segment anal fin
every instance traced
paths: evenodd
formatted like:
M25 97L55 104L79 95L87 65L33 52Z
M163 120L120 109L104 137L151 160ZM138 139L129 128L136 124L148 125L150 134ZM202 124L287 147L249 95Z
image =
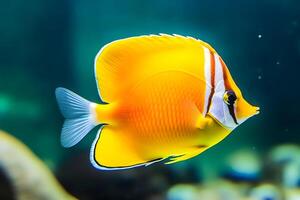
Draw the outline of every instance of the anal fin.
M111 170L126 169L141 166L147 166L151 164L162 160L162 158L147 158L143 156L143 152L139 152L135 144L134 143L135 141L129 137L126 133L110 127L104 127L100 130L96 139L95 140L91 149L91 161L94 166L99 169L106 170Z

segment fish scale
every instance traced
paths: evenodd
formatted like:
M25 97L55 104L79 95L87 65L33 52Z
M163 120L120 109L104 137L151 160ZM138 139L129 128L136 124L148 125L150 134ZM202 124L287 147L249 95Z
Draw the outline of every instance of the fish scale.
M136 103L121 107L128 107L128 116L123 115L120 121L124 121L122 124L129 127L133 127L131 132L136 140L145 141L148 143L150 138L156 143L160 144L177 142L181 140L185 140L186 137L192 137L192 133L194 132L196 118L191 120L192 113L196 107L191 105L202 104L198 102L191 102L191 99L201 99L201 94L197 93L196 90L191 87L179 88L180 94L176 99L174 96L176 86L182 81L196 83L200 86L201 82L196 79L189 76L184 73L178 72L169 72L166 74L162 73L143 82L137 87L129 92L128 95L129 102L134 102ZM165 76L169 76L174 73L179 78L165 82L163 81ZM138 96L143 91L148 91L147 94L143 95L142 101L134 101L134 99L142 99ZM185 104L190 106L181 106L180 104L185 105Z

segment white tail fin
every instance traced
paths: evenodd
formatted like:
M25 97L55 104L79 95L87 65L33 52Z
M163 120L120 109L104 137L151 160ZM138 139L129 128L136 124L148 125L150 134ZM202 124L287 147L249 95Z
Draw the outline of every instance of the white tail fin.
M71 147L75 145L83 139L98 123L96 123L95 119L91 110L93 103L83 98L71 91L67 89L63 88L57 88L55 92L57 101L61 112L65 119L61 134L61 142L62 146L67 147Z

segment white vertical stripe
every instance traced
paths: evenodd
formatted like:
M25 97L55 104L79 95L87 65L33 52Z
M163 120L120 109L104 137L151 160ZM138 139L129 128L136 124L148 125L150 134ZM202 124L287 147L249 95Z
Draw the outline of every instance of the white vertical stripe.
M218 96L218 97L222 102L222 104L220 105L221 104L217 105L223 107L223 111L222 116L219 116L220 122L227 127L231 129L237 127L232 117L229 112L229 110L227 106L223 101L223 96L226 90L225 85L225 80L224 80L222 63L221 63L219 55L215 54L214 56L215 62L215 78L216 92Z
M210 50L208 48L204 47L203 46L204 50L204 74L206 83L205 94L205 100L204 104L203 115L207 115L206 114L208 111L208 106L210 94L212 92L211 79L211 59Z
M215 54L214 53L215 67L215 84L214 82L215 88L218 88L219 90L220 92L220 90L225 91L225 89L223 73L222 65L220 61L219 55ZM222 85L217 85L220 84Z

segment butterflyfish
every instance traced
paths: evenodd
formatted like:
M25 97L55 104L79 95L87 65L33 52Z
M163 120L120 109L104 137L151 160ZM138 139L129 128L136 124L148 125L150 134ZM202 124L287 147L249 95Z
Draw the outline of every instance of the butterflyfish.
M138 36L114 41L104 46L95 57L94 67L97 86L102 103L93 103L64 88L56 88L56 96L60 110L65 119L61 135L61 142L64 147L71 147L83 139L95 126L100 125L100 129L92 145L90 152L91 163L98 169L109 170L126 169L141 166L147 166L153 163L163 161L166 165L192 158L221 141L233 130L247 119L259 112L259 108L251 105L244 99L240 90L232 78L228 69L223 60L209 44L195 38L176 35L159 34L161 35Z

